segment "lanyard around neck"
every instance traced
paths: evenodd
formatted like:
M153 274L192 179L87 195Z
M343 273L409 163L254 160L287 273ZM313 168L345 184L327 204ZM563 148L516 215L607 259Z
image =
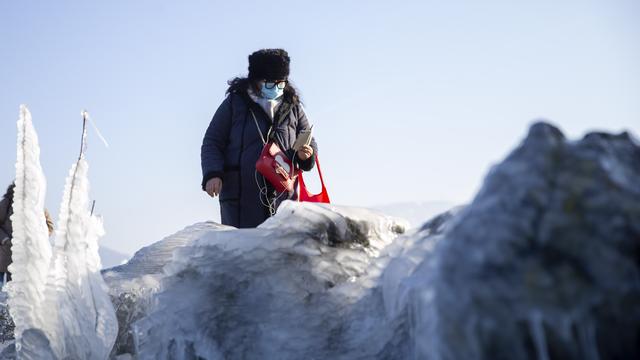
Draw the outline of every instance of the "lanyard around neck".
M249 109L250 112L253 118L258 132L262 141L262 142L264 146L267 142L264 137L260 128L256 117L252 109ZM267 134L267 139L270 137L272 126L270 126L268 131Z

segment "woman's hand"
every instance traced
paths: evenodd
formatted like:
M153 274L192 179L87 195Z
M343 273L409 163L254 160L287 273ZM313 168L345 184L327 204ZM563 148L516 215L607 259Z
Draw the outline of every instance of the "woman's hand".
M297 155L299 159L303 161L308 159L313 155L314 151L312 147L308 145L304 145L297 151Z
M218 177L215 177L207 181L205 188L206 188L206 192L212 197L219 195L222 187L222 179Z

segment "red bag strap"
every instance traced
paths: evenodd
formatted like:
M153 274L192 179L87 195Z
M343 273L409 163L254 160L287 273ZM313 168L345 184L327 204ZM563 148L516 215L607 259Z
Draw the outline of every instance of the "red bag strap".
M330 203L329 197L324 181L318 157L316 153L316 158L315 160L321 182L321 192L318 194L310 194L306 187L301 171L300 173L299 180L300 189L299 194L299 201L316 202L326 203Z
M323 191L326 191L326 189L320 164L318 156L316 155L315 162L317 167L319 176L321 181L321 186Z

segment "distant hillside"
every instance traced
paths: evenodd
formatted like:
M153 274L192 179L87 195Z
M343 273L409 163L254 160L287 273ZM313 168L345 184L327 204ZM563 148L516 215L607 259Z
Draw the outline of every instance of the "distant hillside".
M371 208L388 215L402 218L410 222L411 227L419 227L434 216L453 208L453 207L457 205L449 202L440 201L436 202L416 202L394 203L374 206Z
M99 254L101 259L103 269L104 268L108 268L119 265L128 260L131 256L128 255L109 248L108 247L100 246L99 250Z

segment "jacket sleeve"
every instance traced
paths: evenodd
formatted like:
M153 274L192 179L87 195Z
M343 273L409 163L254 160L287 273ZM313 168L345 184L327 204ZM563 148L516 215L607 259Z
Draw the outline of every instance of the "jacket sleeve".
M6 217L9 212L8 206L9 207L10 206L9 201L8 199L4 198L0 201L0 243L1 243L8 239L11 239L12 235L13 234L8 234L4 227L3 227L6 222L11 220L6 218Z
M4 222L7 220L6 217L9 212L9 206L12 206L7 198L2 198L0 201L0 225L5 223Z
M215 113L206 131L201 148L201 164L203 176L202 185L203 191L208 180L215 177L222 177L224 168L225 151L228 142L232 119L231 102L231 94L221 104Z
M7 241L12 239L11 234L7 234L7 233L4 229L0 228L0 245L4 245L6 242Z
M305 160L301 160L296 157L297 162L300 169L304 171L308 171L312 170L315 164L315 160L318 149L317 144L313 136L311 142L310 146L314 149L313 154L309 159ZM298 121L297 125L296 134L297 135L304 130L308 129L311 127L308 119L302 105L298 105Z

